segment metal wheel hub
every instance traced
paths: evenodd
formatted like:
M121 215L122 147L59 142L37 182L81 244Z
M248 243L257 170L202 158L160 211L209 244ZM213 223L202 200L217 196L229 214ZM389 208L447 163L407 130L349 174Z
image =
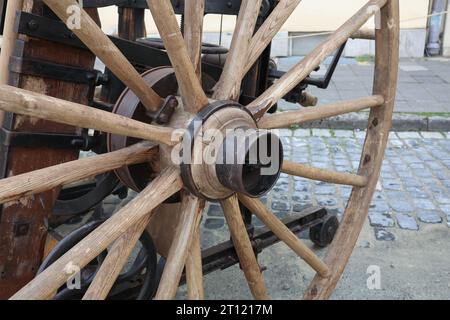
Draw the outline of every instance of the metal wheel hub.
M191 193L210 201L219 201L227 198L236 192L245 194L251 197L259 197L270 191L279 178L283 159L283 147L280 139L274 134L268 131L258 129L255 120L245 107L235 102L229 101L217 101L205 108L191 121L186 134L180 154L181 160L181 174L185 185Z
M155 157L151 162L124 167L114 171L122 183L135 191L140 192L152 181L159 171L158 163L159 161L159 154L155 151ZM142 76L146 83L163 98L177 94L178 86L174 72L171 67L159 67L145 72ZM142 104L137 96L127 87L119 98L113 111L113 113L146 123L152 123L153 119L149 115L146 109ZM116 151L130 146L138 142L139 139L112 134L108 134L108 139L107 144L108 148L108 152Z

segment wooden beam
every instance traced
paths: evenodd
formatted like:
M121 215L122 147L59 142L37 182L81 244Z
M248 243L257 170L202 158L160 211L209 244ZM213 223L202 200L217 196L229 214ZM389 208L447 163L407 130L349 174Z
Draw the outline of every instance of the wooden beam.
M194 69L198 79L201 80L201 57L203 30L203 25L205 5L205 1L193 0L185 0L185 10L184 14L185 18L184 31L184 36L185 42L190 59L194 66Z
M263 94L246 107L258 118L262 117L268 110L301 82L319 66L321 62L346 42L351 35L362 27L370 17L372 17L378 10L384 6L387 0L371 0L352 17L337 30L326 40L318 46L273 85Z
M17 38L17 34L14 29L15 22L16 16L16 12L22 10L23 4L23 0L17 0L15 1L7 1L4 24L3 37L1 42L0 59L0 85L4 85L8 84L9 78L9 62L13 52ZM4 118L4 111L0 111L0 127L3 126Z
M219 100L237 100L240 95L240 91L242 80L246 73L242 72L246 62L250 44L253 36L257 19L261 9L261 0L243 0L241 5L230 48L221 77L215 87L213 98Z
M84 296L83 295L83 300L102 300L106 299L109 293L120 274L123 268L127 262L140 237L149 223L150 222L151 214L149 214L140 221L128 229L120 238L116 240L108 251L107 255L101 266ZM148 269L147 272L151 272Z
M287 128L293 125L299 125L308 122L320 120L352 112L355 112L370 108L381 106L384 102L384 98L380 95L377 95L353 100L339 102L313 108L303 108L299 110L283 112L271 115L266 115L259 120L258 127L266 129Z
M150 161L157 153L157 149L154 144L143 142L136 145L120 150L113 152L72 161L15 176L10 177L0 180L0 203L14 201L53 189L103 173L125 166Z
M51 97L41 94L9 86L0 85L0 109L6 111L29 116L89 129L94 129L105 132L149 140L162 143L169 145L176 145L179 141L172 141L174 129L170 128L151 125L108 112L96 109L79 104Z
M253 250L240 210L237 196L235 194L229 198L221 202L221 203L227 223L229 227L233 243L240 262L241 267L247 280L249 287L254 298L258 300L264 300L269 299L263 276Z
M284 161L282 167L282 172L287 174L309 179L325 182L344 185L348 185L358 187L363 187L367 185L368 181L368 177L354 174L337 172L328 170L320 169L289 161Z
M308 264L319 274L323 277L327 277L330 273L328 266L310 249L285 225L271 212L266 207L260 200L251 198L240 194L238 199L269 228L276 236L288 246L300 257Z
M188 251L191 246L193 237L201 218L203 209L201 200L189 194L184 194L181 207L181 215L169 253L155 298L157 300L165 300L174 299L179 285L180 280L186 261Z
M155 112L162 106L163 101L155 91L148 86L136 70L121 52L104 33L91 17L82 9L76 0L43 0L63 22L68 23L72 21L71 17L75 12L68 9L71 8L79 8L80 16L80 27L75 27L68 25L73 32L115 75L135 93L148 110Z
M194 110L198 111L210 103L203 90L202 86L197 76L186 47L170 0L161 0L157 1L147 0L147 2L168 54L176 75L178 83L186 110Z
M370 204L379 178L392 121L397 85L399 54L399 35L400 31L399 16L399 0L388 0L386 6L381 9L381 28L376 30L376 49L374 95L384 95L385 103L379 108L372 109L369 119L369 123L378 122L377 127L370 124L363 150L363 155L366 161L360 163L359 174L370 177L367 186L353 191L351 195L340 226L328 251L325 261L331 268L331 275L327 278L316 276L311 283L305 295L305 299L326 299L330 297L336 286L342 274L356 244L361 230L367 218Z
M67 274L66 270L71 267L75 267L82 268L95 258L114 241L124 234L124 232L137 223L150 213L162 202L180 190L183 186L178 168L171 167L164 170L159 177L155 179L132 201L120 210L65 254L14 295L11 299L16 300L36 300L43 299L49 296L56 290L65 283L71 274Z

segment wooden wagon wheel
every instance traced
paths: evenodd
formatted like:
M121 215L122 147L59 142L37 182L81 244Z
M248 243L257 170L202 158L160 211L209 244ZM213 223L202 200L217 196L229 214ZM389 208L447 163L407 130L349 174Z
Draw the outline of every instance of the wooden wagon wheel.
M203 7L202 1L186 0L185 37L183 41L170 0L147 1L163 41L175 72L179 88L180 103L168 125L149 124L43 95L4 85L0 86L0 110L145 140L136 145L106 154L62 164L0 181L0 203L14 201L72 182L128 165L145 162L159 151L161 171L138 196L13 296L12 299L49 299L68 278L67 269L71 264L82 268L107 247L112 245L104 262L86 294L84 299L100 299L105 298L155 209L168 198L181 191L182 195L182 212L156 297L160 299L174 299L185 264L189 299L203 298L202 275L199 236L199 222L206 200L220 201L250 290L256 299L265 299L269 297L239 209L238 199L246 206L282 240L317 272L305 295L309 299L322 299L330 296L346 265L367 215L369 206L379 175L390 128L396 88L399 27L399 0L371 0L350 19L257 99L245 107L231 101L238 98L242 79L296 7L301 0L280 0L272 13L257 32L253 33L261 1L243 0L231 46L223 73L211 98L206 96L199 82ZM269 190L280 172L268 178L247 169L246 164L234 164L224 169L217 163L206 165L172 164L167 158L184 138L177 130L189 128L194 115L207 127L223 132L243 126L277 140L267 129L280 128L370 108L367 133L358 174L341 173L314 168L286 161L280 170L288 174L331 183L351 185L353 189L341 225L323 262L255 197ZM376 48L374 90L370 97L309 109L265 115L267 110L305 78L326 58L357 32L373 14L379 14L381 23L375 32ZM155 112L168 103L148 86L126 59L85 12L81 10L81 29L72 30L127 86L150 112ZM67 7L79 4L74 0L43 0L64 21L68 20ZM197 157L199 132L193 131L194 135L188 143ZM244 178L251 176L257 184L265 179L266 188L246 182ZM222 170L232 173L227 179L219 175Z

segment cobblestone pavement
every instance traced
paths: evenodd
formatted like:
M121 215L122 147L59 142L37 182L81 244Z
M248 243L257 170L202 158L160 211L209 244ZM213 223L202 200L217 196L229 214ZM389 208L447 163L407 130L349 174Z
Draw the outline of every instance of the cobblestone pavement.
M333 295L333 299L446 299L450 296L450 244L449 240L450 227L450 133L428 132L401 132L391 134L382 173L370 211L369 218L363 228L350 260ZM364 136L364 132L299 129L294 131L282 129L279 133L285 141L285 153L287 159L324 168L354 172L358 164ZM318 205L326 207L333 213L342 216L351 188L315 182L283 175L274 189L264 198L264 202L281 218L300 210L305 206ZM263 274L270 296L275 299L299 299L314 276L313 270L283 243L278 243L258 254L258 261L266 270ZM204 284L206 299L252 299L240 266L236 265L229 268L206 275ZM220 207L213 203L203 217L201 234L203 249L228 240L230 236ZM381 278L381 288L374 290L367 287L368 268L379 267ZM321 259L328 249L314 246L305 233L300 236ZM117 210L119 200L115 197L110 197L105 210ZM186 286L180 286L177 297L181 299L186 298ZM135 195L130 193L129 197L118 206L122 206ZM256 226L261 226L260 222L256 220Z
M445 224L450 228L450 142L446 133L432 132L401 132L391 133L379 183L369 213L369 222L378 241L395 241L395 230L400 229L416 232L428 224ZM358 166L365 133L349 131L335 131L323 129L315 129L309 130L301 129L296 131L286 130L278 131L284 140L285 158L293 161L333 170L355 172ZM324 207L341 218L352 187L332 185L289 176L282 174L276 186L263 200L280 219L311 205ZM227 240L229 236L220 207L212 203L204 220L204 228L203 243L207 245ZM256 219L255 226L262 226L261 222Z
M450 71L450 59L440 58L424 59L401 59L399 66L398 89L395 112L408 113L450 113ZM319 98L320 104L324 104L366 96L371 94L373 81L373 62L358 63L355 59L343 58L338 66L328 89L323 90L310 86L308 91ZM278 59L279 70L288 71L302 57L289 57ZM281 101L280 106L283 110L298 109L297 105ZM327 59L317 75L324 75L331 60Z

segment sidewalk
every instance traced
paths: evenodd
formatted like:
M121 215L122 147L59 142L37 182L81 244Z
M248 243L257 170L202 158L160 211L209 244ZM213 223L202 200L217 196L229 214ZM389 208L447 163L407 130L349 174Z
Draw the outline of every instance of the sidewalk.
M439 58L431 59L401 59L399 67L398 89L394 119L394 131L450 131L450 59ZM343 58L338 66L328 89L324 90L309 86L308 91L319 98L319 106L330 103L367 96L371 94L373 79L373 63L370 56L357 59ZM342 129L364 129L366 125L366 115L364 112L345 116L320 123L313 123L311 127ZM302 58L300 57L279 58L278 63L279 69L286 71ZM278 105L281 110L287 110L298 109L298 105L287 103L283 101ZM327 59L315 76L322 76L326 71L331 59Z

